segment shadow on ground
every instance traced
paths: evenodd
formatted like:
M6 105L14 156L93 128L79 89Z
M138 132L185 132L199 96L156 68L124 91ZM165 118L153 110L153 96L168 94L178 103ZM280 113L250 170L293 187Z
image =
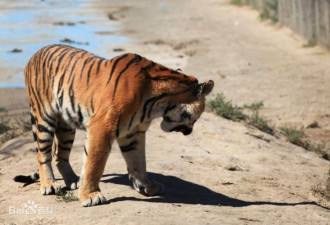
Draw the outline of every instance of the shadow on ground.
M315 202L303 202L293 203L279 202L257 201L253 202L245 201L233 198L227 196L213 191L203 186L187 181L181 179L174 176L165 176L160 174L152 173L148 173L149 179L157 181L161 183L165 186L165 191L159 196L152 197L148 198L124 197L120 197L109 200L108 204L109 203L117 202L122 201L140 201L151 202L179 204L196 204L218 206L241 207L249 206L254 205L263 205L286 206L309 205L315 205L323 208L330 211L330 209L319 205ZM128 179L127 174L108 174L103 176L102 182L109 183L113 183L123 185L131 186L131 183ZM107 177L111 178L105 179Z

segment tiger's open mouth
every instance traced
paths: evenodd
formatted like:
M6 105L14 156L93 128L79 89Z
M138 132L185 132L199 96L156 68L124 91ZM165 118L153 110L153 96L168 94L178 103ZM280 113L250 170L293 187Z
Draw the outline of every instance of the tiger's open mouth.
M170 132L176 131L174 132L180 132L184 134L184 135L188 135L191 134L192 130L192 128L190 128L184 125L180 125L180 126L175 127L170 130Z

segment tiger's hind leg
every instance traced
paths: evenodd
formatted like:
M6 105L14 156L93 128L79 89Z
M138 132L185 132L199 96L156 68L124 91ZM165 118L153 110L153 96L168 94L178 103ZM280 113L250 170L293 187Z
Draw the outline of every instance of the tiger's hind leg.
M55 127L51 124L54 121L48 122L39 119L34 126L34 135L37 140L38 150L37 154L40 182L40 190L43 195L54 194L52 193L57 193L61 190L61 186L56 182L53 172L51 164L52 158L52 143L53 145Z
M73 190L78 188L78 182L79 178L75 173L72 168L69 162L69 158L72 146L74 141L75 135L75 129L68 126L63 123L58 123L55 131L56 137L54 143L54 153L56 165L59 171L62 176L67 187Z
M123 156L126 162L130 181L132 181L134 189L140 193L147 196L153 196L159 194L164 190L163 185L157 182L149 180L147 174L146 169L145 146L145 132L136 132L133 136L129 135L125 138L118 138L117 140L121 150Z

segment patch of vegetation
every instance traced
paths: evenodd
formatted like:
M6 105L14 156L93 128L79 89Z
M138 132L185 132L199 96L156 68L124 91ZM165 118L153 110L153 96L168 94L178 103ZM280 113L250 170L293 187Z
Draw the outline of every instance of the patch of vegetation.
M249 105L245 105L242 107L255 111L259 111L264 105L262 101L258 101L260 102L256 102Z
M263 8L262 9L260 13L260 18L264 20L265 19L269 19L274 23L276 23L278 20L277 10L278 6L278 0L264 0Z
M23 113L22 117L8 118L4 117L0 119L2 119L2 121L0 121L0 145L12 139L17 137L23 133L24 132L30 131L32 128L30 120L24 114L26 113Z
M302 46L308 48L310 47L313 47L317 45L317 37L315 33L313 33L312 37L309 39L307 43Z
M314 196L319 196L327 200L328 202L330 199L330 169L327 174L327 176L325 182L319 182L315 184L312 188L312 189Z
M259 115L259 111L264 105L262 101L256 102L249 105L245 105L242 107L234 106L231 101L227 101L223 95L224 94L217 94L216 98L207 102L207 106L214 112L219 115L223 117L235 121L245 120L247 123L264 132L270 134L274 134L274 129L270 124L269 126L270 121L264 117ZM245 114L243 111L244 107L246 109L252 110L252 114L250 115Z
M9 132L7 132L3 135L0 137L0 143L4 143L7 142L7 141L17 137L18 136L20 135L13 130Z
M58 193L56 197L56 200L59 201L70 202L74 201L78 201L78 198L72 193L74 192L62 192L62 191Z
M310 124L305 128L319 128L320 127L318 123L319 122L314 121L314 122Z
M271 121L264 117L259 115L258 111L256 111L250 116L249 116L248 120L248 124L249 124L264 132L272 135L274 132L274 128L269 124L270 122Z
M227 101L224 96L223 94L217 94L216 98L213 100L208 101L206 105L214 112L219 115L227 119L233 120L234 121L238 121L246 119L247 116L244 114L242 108L237 106L234 106L231 101Z
M298 146L302 147L306 149L308 149L309 145L309 143L303 139L306 137L302 126L300 129L296 129L291 127L280 127L280 129L284 134L287 138L289 142Z
M31 131L32 129L32 125L30 120L27 120L21 119L19 123L20 126L24 132Z
M309 145L308 150L318 153L323 157L321 158L327 159L325 160L330 160L330 147L328 147L325 141L323 141L319 143L309 143Z
M2 134L10 130L11 129L10 126L9 127L6 123L2 122L0 124L0 134Z
M239 6L242 6L244 4L243 1L244 0L231 0L231 4Z
M249 105L245 105L242 107L235 106L231 101L226 100L223 94L217 94L216 98L207 102L207 106L210 110L223 117L235 121L244 121L248 124L262 131L271 135L275 135L276 128L272 125L270 120L260 115L259 111L264 105L262 101L256 102ZM286 137L289 142L296 145L304 148L307 150L315 152L321 155L325 159L330 160L330 148L325 142L317 143L308 140L304 131L304 128L297 129L290 127L286 127L284 126L279 128ZM319 127L318 122L313 122L306 128L315 128ZM243 109L247 109L253 112L248 114L243 112Z
M2 107L0 107L0 112L7 112L8 110L6 108Z
M280 127L280 129L291 143L304 148L304 149L315 152L321 155L323 159L330 160L330 149L325 142L318 143L312 142L306 139L306 135L303 128L298 129L287 127Z

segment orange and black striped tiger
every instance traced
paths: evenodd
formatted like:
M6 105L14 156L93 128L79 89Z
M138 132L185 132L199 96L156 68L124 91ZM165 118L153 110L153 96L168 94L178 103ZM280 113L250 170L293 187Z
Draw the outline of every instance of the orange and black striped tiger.
M161 127L165 132L178 131L186 135L190 134L196 121L204 110L205 96L210 93L214 85L213 80L200 84L196 78L168 68L135 54L124 54L108 60L83 50L63 45L51 45L43 48L33 55L25 69L25 81L31 108L31 119L34 138L37 142L37 153L39 172L31 176L16 176L15 181L36 181L40 175L41 193L45 195L60 192L60 185L56 182L51 165L53 151L57 166L67 186L72 189L80 187L79 196L82 206L91 206L101 204L106 201L100 191L99 184L113 141L117 140L127 165L129 177L135 189L142 194L149 196L157 194L162 190L162 185L148 179L146 170L145 151L145 134L152 120L157 117L163 117ZM87 136L84 151L84 164L79 178L69 164L69 157L75 134L75 128L81 128L87 130Z

